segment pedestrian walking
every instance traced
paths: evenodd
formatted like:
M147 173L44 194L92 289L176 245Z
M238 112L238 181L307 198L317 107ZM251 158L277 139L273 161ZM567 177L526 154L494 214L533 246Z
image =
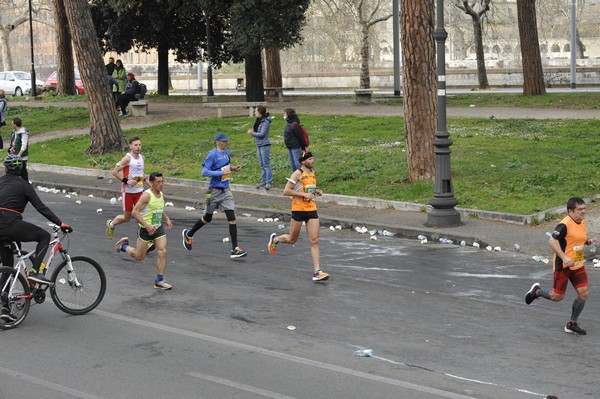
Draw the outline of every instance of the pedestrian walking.
M567 216L559 223L549 239L549 244L554 252L553 274L553 287L551 291L543 290L539 282L534 283L525 296L525 302L530 305L535 299L542 297L557 302L564 298L569 280L577 292L577 298L573 301L571 318L564 328L564 332L579 335L586 335L586 331L578 325L578 318L582 311L589 294L587 273L584 264L584 245L592 245L595 241L587 237L585 217L586 205L583 199L576 197L571 197L567 203Z
M114 168L112 172L113 176L122 182L122 187L121 191L122 197L123 214L117 216L113 219L108 219L106 223L106 234L109 240L114 239L114 231L116 226L122 223L129 222L132 216L132 210L142 195L144 190L143 186L144 180L144 158L141 153L142 143L139 136L134 136L129 139L129 151Z
M232 166L230 162L230 153L228 149L229 138L223 133L217 133L214 139L216 147L208 153L203 165L202 172L202 176L211 178L206 196L205 207L205 213L194 225L191 229L184 229L182 232L182 242L185 249L189 251L192 249L193 237L196 232L205 225L211 222L215 210L218 209L224 212L228 222L230 238L232 247L230 257L233 258L239 258L247 256L247 252L238 246L237 229L234 200L230 190L230 180L232 171L237 172L241 170L241 165Z
M314 171L314 157L311 152L305 151L300 154L299 159L301 167L293 172L286 185L283 194L292 197L292 218L290 224L290 232L279 236L275 233L271 234L268 244L268 249L271 254L276 254L277 245L281 243L290 244L295 244L298 239L302 224L306 223L306 229L310 242L310 252L313 264L313 271L312 280L317 282L326 280L331 276L322 271L320 266L319 239L320 222L317 212L316 196L322 196L322 190L316 188L316 177Z
M261 170L261 182L256 185L256 189L263 188L268 191L272 186L272 171L270 161L271 143L269 139L270 125L272 120L269 116L269 114L264 106L259 105L255 109L256 120L252 129L248 129L247 133L255 138L257 149L257 153Z
M146 257L148 250L151 246L155 247L157 255L157 276L154 283L154 288L165 290L170 290L173 286L165 281L164 276L166 267L167 239L165 228L169 231L172 227L172 222L164 210L165 206L164 196L162 191L164 180L162 173L154 172L149 175L149 182L150 188L144 191L132 212L133 216L139 225L137 242L136 247L129 246L129 237L124 237L117 241L114 248L118 252L125 252L136 260L141 261Z
M28 151L29 132L22 124L22 120L18 117L12 119L12 125L13 129L11 135L11 141L8 153L20 156L22 163L22 167L20 173L21 177L26 181L29 182L28 176L27 165L28 156L29 150Z
M302 151L306 149L307 145L304 140L300 127L300 120L295 110L291 108L284 109L283 117L287 123L284 132L284 143L288 150L289 159L292 173L301 168L301 163L298 161Z

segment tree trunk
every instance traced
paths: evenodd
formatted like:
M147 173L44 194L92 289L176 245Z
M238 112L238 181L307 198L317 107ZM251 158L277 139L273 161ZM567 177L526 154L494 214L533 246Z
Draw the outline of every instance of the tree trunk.
M474 40L475 40L476 50L478 77L479 89L485 89L489 88L485 63L485 59L483 45L483 40L482 23L480 17L473 17Z
M3 70L7 71L9 70L13 70L12 55L10 50L9 41L9 36L11 31L12 31L11 27L5 26L0 26L0 41L1 55L3 67Z
M536 15L535 0L517 0L517 12L523 70L523 95L541 95L546 93L543 76L543 71L538 36Z
M64 4L68 21L72 31L75 50L82 79L85 83L90 119L90 146L85 154L103 154L112 151L121 151L127 147L118 121L113 99L108 86L102 55L92 20L88 0L65 0Z
M157 88L157 94L169 96L169 49L168 44L159 43L157 50L158 56L158 65Z
M434 27L434 2L418 0L400 0L401 14L401 35L404 102L404 122L406 149L406 155L410 181L432 180L435 174L434 149L433 144L437 122L436 71L435 44L433 35Z
M75 82L74 69L74 62L72 40L71 31L68 24L67 17L63 0L54 0L54 18L56 37L56 43L58 59L57 68L57 85L56 94L62 95L65 94L78 94Z
M246 101L250 102L261 101L265 101L264 92L264 87L262 79L262 67L261 56L260 53L245 58Z
M576 32L576 45L577 43L576 52L576 56L578 59L582 59L585 58L584 51L584 47L583 43L579 34L579 30L577 27Z
M271 46L266 49L266 87L283 87L282 78L280 55L279 50L277 46ZM278 94L274 91L266 93L270 96L275 96Z
M370 82L369 59L369 39L370 29L368 23L363 23L361 27L361 31L362 35L361 40L361 62L360 85L361 89L370 89Z

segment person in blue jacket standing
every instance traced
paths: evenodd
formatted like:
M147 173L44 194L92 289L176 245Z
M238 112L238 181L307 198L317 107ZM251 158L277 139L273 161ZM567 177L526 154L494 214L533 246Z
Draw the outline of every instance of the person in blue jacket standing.
M256 185L256 189L263 188L268 191L272 186L272 171L270 161L271 143L269 139L270 125L272 120L269 116L269 114L264 106L259 105L255 109L256 120L253 128L248 130L247 133L255 138L257 147L257 153L261 170L261 182Z

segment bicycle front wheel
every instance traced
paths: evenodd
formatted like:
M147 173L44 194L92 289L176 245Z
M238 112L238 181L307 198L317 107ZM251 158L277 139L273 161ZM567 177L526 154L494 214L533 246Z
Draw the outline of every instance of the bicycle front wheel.
M0 319L0 329L7 330L14 328L21 324L27 316L30 306L31 295L30 291L30 287L24 276L11 267L0 267L0 281L2 316Z
M104 271L96 261L90 258L83 256L75 256L65 260L57 266L52 275L51 280L55 283L50 288L51 297L57 307L61 310L69 314L76 315L82 315L96 308L103 298L106 288L106 279Z

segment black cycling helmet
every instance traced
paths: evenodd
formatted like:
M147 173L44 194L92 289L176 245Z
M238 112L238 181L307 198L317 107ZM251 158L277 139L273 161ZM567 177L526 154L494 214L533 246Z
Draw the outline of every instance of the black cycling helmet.
M17 155L13 154L8 154L4 159L4 166L10 171L19 171L22 169L23 165L23 161L21 157Z

